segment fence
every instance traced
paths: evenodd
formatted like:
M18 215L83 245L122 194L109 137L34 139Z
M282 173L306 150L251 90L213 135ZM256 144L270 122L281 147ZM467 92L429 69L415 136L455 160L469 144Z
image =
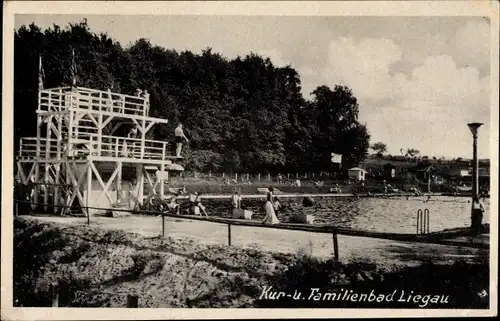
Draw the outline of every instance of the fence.
M282 183L289 183L294 182L298 179L299 180L313 181L318 180L340 180L341 176L331 172L325 172L315 173L311 172L307 173L270 173L266 172L258 173L242 173L210 172L206 173L196 172L182 172L178 178L187 181L203 181L236 182L240 182L242 183L250 181L264 181Z
M339 258L338 239L338 235L385 239L394 241L411 242L418 242L458 246L466 246L478 248L489 248L489 245L485 245L480 243L469 243L449 242L442 239L441 233L429 233L429 210L425 209L422 213L426 213L426 228L425 239L417 230L417 234L403 233L378 232L362 230L357 230L345 228L339 228L329 225L311 225L291 223L269 224L265 224L255 221L228 219L216 217L205 217L190 215L179 215L162 212L141 210L135 211L125 209L88 207L87 210L92 209L109 212L125 212L137 214L147 214L160 217L162 221L162 237L166 236L165 222L165 218L170 217L170 218L191 220L223 224L228 226L228 245L232 245L231 242L232 233L231 226L240 226L289 230L299 231L332 235L335 259ZM47 204L40 203L36 204L32 202L15 200L17 212L18 208L17 204L34 204L40 206L46 206ZM87 223L90 225L90 215L86 215ZM64 205L52 206L57 207L68 207ZM418 210L417 215L422 211Z
M423 185L417 182L408 182L400 180L390 182L387 186L387 192L381 178L372 179L368 177L365 181L365 186L362 188L358 182L338 173L325 171L317 173L312 172L304 173L240 173L210 172L206 173L202 172L181 172L170 176L170 182L174 185L214 185L224 186L228 185L232 186L261 185L273 185L279 187L312 187L316 188L327 187L334 187L338 185L343 190L350 190L354 189L357 193L365 192L378 193L398 193L405 192L414 194L422 190L428 191L427 182ZM442 192L442 187L439 185L431 185L431 192Z

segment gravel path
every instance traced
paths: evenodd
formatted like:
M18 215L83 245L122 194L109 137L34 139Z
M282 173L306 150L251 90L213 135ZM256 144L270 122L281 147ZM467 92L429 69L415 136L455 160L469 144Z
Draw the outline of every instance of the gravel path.
M433 244L403 242L379 239L347 236L338 235L340 260L345 262L359 259L368 260L383 266L401 266L416 265L422 262L431 261L438 264L453 261L459 258L473 262L479 259L488 258L489 250L464 247ZM326 257L333 256L333 243L331 235L311 233L299 231L277 230L266 228L261 228L234 226L231 228L232 240L232 246L259 249L276 252L289 253L306 253L318 257ZM173 219L168 218L165 223L166 235L175 238L188 238L204 244L227 244L227 225L208 222ZM150 236L157 236L161 234L161 219L157 217L131 216L122 218L92 217L91 226L97 226L104 229L119 230ZM51 222L73 226L86 224L86 218L43 216L23 216L45 222Z

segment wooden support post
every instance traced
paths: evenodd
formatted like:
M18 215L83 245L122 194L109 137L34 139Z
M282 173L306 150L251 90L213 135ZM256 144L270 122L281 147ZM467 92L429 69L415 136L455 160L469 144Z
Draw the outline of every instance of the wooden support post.
M91 162L89 162L87 166L87 177L86 196L86 210L87 220L87 224L90 225L90 209L89 211L91 195L92 187L92 171Z
M117 198L117 203L119 204L121 203L122 195L122 163L121 161L117 163L118 169L116 184Z
M38 183L39 181L40 169L38 161L40 159L41 149L41 132L42 120L41 116L37 116L37 130L36 151L35 170L34 178L33 183L35 183L34 188L34 193L33 202L36 204L31 208L39 206L38 205L39 197L39 191L40 189ZM31 177L28 177L28 180L31 180Z
M57 163L59 164L55 165L56 173L54 192L54 201L53 199L54 207L54 211L53 209L54 215L58 211L60 203L60 175L61 163ZM57 118L58 133L57 134L57 157L56 155L57 160L62 160L62 128L64 120L64 116L60 114ZM58 104L58 111L61 112L61 95L59 95Z
M44 166L45 166L44 182L45 191L44 194L44 212L47 212L48 208L47 203L48 205L49 199L49 170L50 166L48 162L50 158L51 138L51 128L53 116L48 116L47 119L46 126L46 130L45 153L45 158L46 162ZM50 111L50 107L49 105L49 109Z
M117 157L115 158L119 157L119 139L120 138L116 137L115 142L115 153L114 157Z
M228 224L228 245L231 246L231 224Z
M164 194L164 177L163 177L165 170L165 166L163 162L162 162L160 166L161 176L159 179L160 189L160 195L162 198L163 200Z
M60 209L60 215L63 216L64 216L67 210L66 206L68 205L67 202L69 200L68 197L70 190L69 186L71 186L71 182L68 171L69 171L69 167L68 163L65 163L64 166L65 186L66 185L64 189L64 197L62 202L61 203L62 207ZM61 166L63 165L62 163Z
M61 90L59 90L58 94L59 100L58 98L59 112L63 111L62 110L62 95ZM61 117L64 118L64 116Z
M138 185L136 198L138 202L141 206L143 204L144 192L144 165L140 164L136 164L136 184Z
M262 174L258 173L258 178L259 182L261 179L261 175Z
M51 299L52 303L51 302L52 307L58 307L59 305L59 287L57 282L53 282L50 286Z
M271 175L272 174L268 173L268 178L269 182L271 179Z
M141 151L140 158L143 159L144 159L145 153L145 147L146 123L145 119L143 119L141 123Z
M67 151L67 155L72 155L72 151L73 147L72 145L73 127L73 120L75 113L74 114L73 110L70 110L69 116L68 133ZM67 106L68 108L71 106Z
M103 120L103 116L104 115L100 114L98 116L98 125L97 138L98 142L97 151L97 156L101 156L102 152L102 138Z
M339 256L338 239L338 235L336 234L332 234L333 238L334 257L334 258L336 262L337 261L339 260Z
M138 308L138 296L136 295L128 295L127 298L127 308Z
M59 163L58 163L54 165L55 167L55 176L56 174L55 181L53 197L53 203L54 207L53 208L53 213L55 214L57 212L60 201L60 186L59 188L60 180L60 168L61 164Z
M164 196L164 183L165 185L163 174L164 176L165 166L165 156L166 148L166 144L164 141L162 148L162 160L160 168L161 172L160 185L160 194L163 199Z
M236 182L238 179L238 174L236 172L235 177Z
M82 117L83 116L77 113L74 118L73 121L74 121L73 125L74 129L74 135L77 139L79 135L79 123Z
M161 216L162 222L162 238L166 237L165 236L165 215L164 217L163 212Z

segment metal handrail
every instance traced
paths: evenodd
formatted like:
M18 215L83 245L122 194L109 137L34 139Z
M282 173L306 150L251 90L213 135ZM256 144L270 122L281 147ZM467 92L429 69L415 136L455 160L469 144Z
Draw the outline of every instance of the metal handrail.
M428 209L424 209L423 212L420 208L417 212L417 235L424 235L429 234L429 213L430 213Z

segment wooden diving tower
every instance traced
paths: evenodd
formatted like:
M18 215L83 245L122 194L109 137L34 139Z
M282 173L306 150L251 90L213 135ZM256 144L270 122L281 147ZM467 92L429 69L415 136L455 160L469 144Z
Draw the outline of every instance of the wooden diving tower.
M76 202L87 216L98 211L91 209L87 211L87 207L110 208L117 205L131 209L138 205L142 205L145 199L154 195L164 195L164 184L168 177L168 171L175 166L172 162L181 158L170 155L167 142L147 139L148 134L154 125L167 123L167 120L149 116L149 98L122 94L80 87L60 87L39 91L37 114L37 136L20 138L20 147L17 157L17 177L20 184L33 186L31 197L33 203L39 204L43 202L46 212L48 206L53 205L55 213L60 205L71 206ZM120 128L126 129L130 128L133 135L119 135Z

